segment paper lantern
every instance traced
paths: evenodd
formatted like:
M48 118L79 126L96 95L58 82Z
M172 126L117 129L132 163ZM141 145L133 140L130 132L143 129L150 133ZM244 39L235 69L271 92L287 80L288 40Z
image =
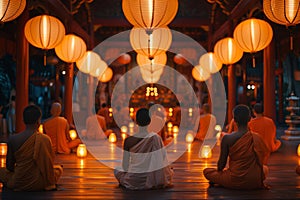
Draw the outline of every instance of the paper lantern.
M101 60L101 57L96 53L92 51L86 51L82 58L76 61L76 65L79 70L84 73L90 73L90 72L95 70L98 67ZM103 71L105 70L104 68Z
M267 47L270 43L272 39L273 35L273 31L271 27L266 21L258 19L249 19L242 22L235 28L234 33L234 39L240 48L245 52L254 53L263 49ZM253 66L255 66L255 61L253 56Z
M153 0L122 0L122 9L126 18L132 25L143 28L148 29L152 29L168 25L173 19L176 15L178 8L178 0L161 0L157 1Z
M297 150L297 155L300 156L300 145L299 143Z
M192 143L194 141L194 137L192 133L189 131L186 135L185 139L187 143Z
M26 6L26 0L1 0L0 5L0 24L6 22L11 21L17 18L24 10Z
M211 158L212 156L212 154L211 149L209 145L204 145L201 150L201 158Z
M0 143L0 156L6 156L7 154L7 143Z
M131 56L129 54L125 53L124 53L122 54L121 55L117 60L119 63L125 65L131 62Z
M82 158L87 156L87 152L86 145L84 144L79 144L77 148L77 157L78 157Z
M56 18L52 16L46 15L42 15L33 18L26 22L25 28L24 30L25 36L29 43L36 47L46 50L54 48L62 41L65 35L65 28L61 21Z
M55 51L58 57L62 60L68 63L72 63L75 62L81 58L85 53L87 48L85 43L82 38L79 37L73 34L68 34L67 36L66 34L62 41L59 45L55 47Z
M77 134L76 130L72 130L74 129L70 130L69 131L69 135L72 140L75 140L77 138Z
M111 68L107 67L102 75L99 76L98 79L100 82L107 82L111 80L113 76L113 72Z
M108 67L107 63L105 61L101 60L98 62L98 66L95 68L94 68L90 71L90 75L92 75L94 77L98 78L103 75L105 71Z
M149 69L151 71L155 71L163 67L164 67L167 62L167 56L165 52L162 53L156 56L152 59L151 60L146 56L141 54L137 54L136 61L137 59L137 63L140 67Z
M114 133L110 133L109 138L108 139L110 143L115 143L117 140L116 134Z
M179 65L183 65L183 64L187 63L187 60L184 58L185 57L180 54L176 54L173 59L174 62Z
M43 124L40 124L38 130L39 133L43 133Z
M158 82L163 72L164 68L162 66L161 68L151 72L150 70L146 68L146 70L144 67L140 67L140 71L142 75L143 80L147 83L154 83ZM157 67L156 67L154 68L159 68Z
M264 0L263 3L263 10L266 16L272 21L278 24L284 25L287 26L293 26L300 23L300 0Z
M237 62L242 58L243 54L243 52L239 47L236 42L233 38L228 37L218 41L214 47L214 53L217 57L223 64L228 65L233 64Z
M139 54L141 54L151 59L165 52L169 49L172 42L172 34L169 28L168 27L160 28L155 29L151 34L149 34L143 29L134 27L130 32L130 43L133 49Z
M206 70L207 71L211 73L215 73L219 71L222 67L222 63L213 52L209 52L209 53L204 54L200 57L199 62L200 66L204 67Z
M205 68L203 68L199 65L195 66L192 70L192 75L194 79L201 82L205 81L209 78L210 78L211 75L210 74Z

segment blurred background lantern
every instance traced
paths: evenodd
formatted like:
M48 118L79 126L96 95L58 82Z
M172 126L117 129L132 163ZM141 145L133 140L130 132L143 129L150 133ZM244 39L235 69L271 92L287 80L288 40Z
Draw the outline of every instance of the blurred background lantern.
M11 21L15 19L19 16L21 15L21 14L24 10L26 6L26 0L1 0L0 3L0 24L4 23L5 22Z
M101 60L100 56L96 53L92 51L86 51L83 57L76 61L76 65L78 69L84 73L89 73L98 67Z
M108 67L107 63L105 61L101 60L99 61L98 61L97 65L99 65L95 68L94 68L90 71L90 75L92 75L94 77L98 78L103 75L103 74Z
M207 70L205 71L207 71L213 74L214 73L218 72L222 67L222 62L217 58L213 52L209 52L209 53L204 54L200 57L199 62L200 66L201 66Z
M198 65L196 66L192 69L192 75L194 79L201 82L205 81L210 78L210 74L208 70L207 72L207 69L202 67L203 66Z
M107 67L102 75L99 76L98 80L101 82L107 82L111 80L113 76L113 72L111 68Z
M237 62L242 58L243 54L243 52L239 47L236 42L233 38L228 37L223 39L222 39L217 42L214 47L214 53L217 57L223 64L228 65L233 64Z

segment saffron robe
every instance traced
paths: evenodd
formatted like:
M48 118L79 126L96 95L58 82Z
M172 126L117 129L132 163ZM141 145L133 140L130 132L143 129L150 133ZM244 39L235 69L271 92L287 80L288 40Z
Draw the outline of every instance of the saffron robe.
M199 121L199 125L197 133L195 137L197 139L202 141L206 138L213 138L214 136L216 123L216 119L214 115L210 114L202 114L204 115L200 115Z
M60 167L60 172L54 169L53 162L54 154L52 148L51 141L49 137L43 134L35 133L28 138L25 142L14 154L16 162L14 172L11 172L5 168L0 168L0 181L6 186L11 189L15 191L35 191L49 189L54 189L57 181L62 172L62 168Z
M255 132L259 134L265 143L271 153L272 152L277 151L281 145L281 141L276 139L276 127L272 119L262 116L263 117L258 117L251 120L248 124L248 126L252 132Z
M263 168L263 164L265 164L266 158L268 155L267 148L262 140L258 134L252 133L248 131L229 148L229 168L224 170L220 171L214 168L208 168L204 169L204 174L205 178L214 183L222 186L227 188L236 189L255 189L264 188L263 180L265 179Z
M172 181L173 171L169 165L163 145L161 137L154 133L149 133L146 137L139 142L130 149L130 161L128 170L126 172L122 169L115 169L115 176L121 185L128 189L135 190L140 190L160 188L164 188L170 186Z
M86 119L87 137L89 139L103 139L107 138L106 131L106 122L104 117L97 114L95 115L90 116Z

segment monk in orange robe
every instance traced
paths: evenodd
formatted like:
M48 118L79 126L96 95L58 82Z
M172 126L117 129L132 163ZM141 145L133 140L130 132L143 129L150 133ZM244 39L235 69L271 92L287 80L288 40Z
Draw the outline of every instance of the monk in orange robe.
M23 132L10 136L8 143L8 152L6 158L6 168L0 168L0 180L3 184L5 186L15 191L27 191L50 190L56 189L56 184L63 170L60 165L53 165L54 153L52 150L51 140L48 136L38 132L40 121L42 115L40 109L34 105L30 105L24 109L23 117L26 128Z
M199 120L198 128L196 127L193 129L195 130L199 129L198 130L195 137L198 140L204 141L205 137L210 138L214 137L214 129L216 125L216 120L215 116L211 114L210 104L203 104L203 114L200 115Z
M251 131L254 132L258 133L262 138L268 148L270 152L274 152L278 150L281 145L281 141L276 139L276 127L272 119L265 116L263 116L263 107L260 103L256 103L253 108L253 112L255 116L249 123L248 125Z
M108 137L108 135L113 131L111 130L106 128L106 122L104 117L97 114L90 116L86 119L87 137L89 139L104 139Z
M68 122L65 118L60 116L61 112L61 104L57 102L56 102L52 104L51 110L51 114L52 116L43 123L44 132L51 138L53 150L56 153L60 153L67 154L71 153L71 149L76 147L81 143L80 139L71 140L69 137L69 126Z
M250 118L250 111L248 107L244 105L237 105L234 110L234 119L238 127L238 131L224 136L221 142L221 150L217 169L209 168L204 169L204 175L209 181L211 185L217 184L227 188L236 189L254 189L265 188L264 181L267 168L265 165L268 154L267 148L259 135L256 134L249 131L247 125ZM229 158L229 168L225 169L228 156Z

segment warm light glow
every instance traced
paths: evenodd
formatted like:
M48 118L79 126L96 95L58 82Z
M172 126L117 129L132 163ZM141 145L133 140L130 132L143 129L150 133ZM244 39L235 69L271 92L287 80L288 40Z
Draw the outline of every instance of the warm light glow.
M214 53L220 62L227 65L233 64L237 62L242 58L243 54L243 52L237 44L235 40L232 38L228 37L218 41L214 47Z
M104 72L104 73L101 74L98 78L99 81L102 82L107 82L111 80L113 76L113 72L111 68L107 67Z
M173 134L178 134L179 130L179 127L175 125L174 127L173 125Z
M234 39L239 47L245 52L254 53L263 49L267 47L270 43L272 39L273 35L273 31L271 27L266 21L258 19L252 18L253 19L248 19L238 24L234 31Z
M188 109L189 117L192 117L193 113L193 108L190 108Z
M212 154L211 149L209 145L205 145L202 147L201 154L201 158L211 158L212 156Z
M153 72L160 69L164 67L167 61L167 54L164 52L156 56L151 60L150 61L149 57L141 54L137 54L136 60L139 66L150 71L151 72Z
M140 27L152 30L159 27L168 25L173 19L176 15L178 8L178 0L162 0L158 1L150 0L122 0L122 9L127 20L134 26Z
M215 129L217 132L221 132L222 131L222 127L219 125L217 125L216 124Z
M300 145L299 143L297 150L297 153L299 157L300 155Z
M173 126L172 122L168 122L167 125L168 128L172 128Z
M211 74L207 70L203 68L199 65L195 66L192 70L192 75L194 79L201 82L205 81L210 78Z
M187 143L192 143L194 141L194 137L192 132L190 131L188 131L186 135L185 139Z
M40 124L38 130L39 133L43 133L43 124Z
M1 158L1 162L0 166L1 168L5 168L6 166L6 157L1 157L0 160Z
M52 16L46 15L42 15L33 18L27 21L24 30L25 36L29 43L34 46L42 49L46 50L54 48L61 43L65 35L65 29L63 24L56 18Z
M124 141L127 137L127 134L125 133L121 133L121 136Z
M74 129L70 130L69 131L69 135L72 140L75 140L77 138L77 134L76 130L72 130Z
M199 61L199 65L206 69L206 71L207 71L213 74L214 73L218 72L222 67L222 62L217 58L213 52L209 52L209 53L204 54L200 57Z
M6 156L7 154L7 143L0 143L0 156Z
M24 10L26 6L26 0L2 0L0 3L0 22L6 22L11 21L17 18Z
M67 36L66 34L62 41L59 45L55 47L55 51L58 57L62 60L66 62L71 63L75 62L85 55L85 53L87 48L85 43L83 39L73 34L68 34Z
M108 139L110 143L113 143L117 141L117 138L115 133L112 133L110 134Z
M96 53L92 51L86 51L86 52L83 57L76 61L76 65L79 70L84 73L90 73L98 68L100 68L100 70L99 74L102 74L105 70L107 66L100 66L99 64L101 61L101 57Z
M84 144L79 144L77 148L77 156L80 157L86 157L87 155L86 145Z
M128 129L127 126L123 126L120 128L121 132L122 133L127 133Z

